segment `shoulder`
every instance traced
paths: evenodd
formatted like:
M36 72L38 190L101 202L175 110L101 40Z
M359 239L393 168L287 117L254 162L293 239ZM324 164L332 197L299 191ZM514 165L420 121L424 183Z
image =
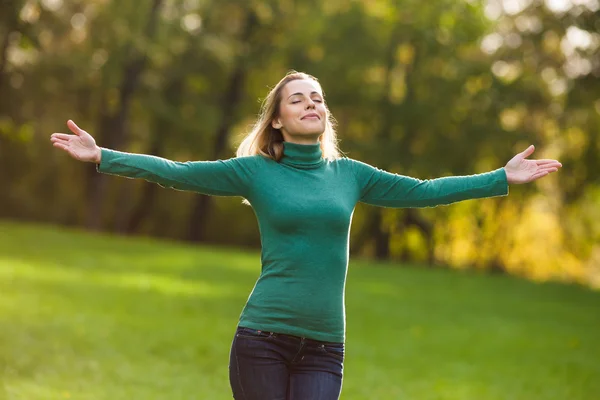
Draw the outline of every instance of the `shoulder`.
M337 163L341 166L350 170L355 174L358 174L366 170L375 168L364 162L348 157L344 156L332 161Z
M260 155L252 155L248 156L235 157L228 160L228 161L236 165L246 169L254 170L266 164L268 162L267 158Z
M357 161L353 159L345 156L342 156L335 159L328 161L331 163L346 167L352 167L353 163Z
M353 180L358 181L358 177L361 173L361 162L349 157L345 156L340 157L329 161L329 164L333 166L346 176L350 176Z

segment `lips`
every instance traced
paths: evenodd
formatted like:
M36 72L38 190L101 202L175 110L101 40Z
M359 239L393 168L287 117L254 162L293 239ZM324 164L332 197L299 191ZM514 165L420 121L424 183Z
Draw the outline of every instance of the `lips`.
M309 118L313 118L320 119L319 115L315 113L311 113L306 115L301 118L303 120Z

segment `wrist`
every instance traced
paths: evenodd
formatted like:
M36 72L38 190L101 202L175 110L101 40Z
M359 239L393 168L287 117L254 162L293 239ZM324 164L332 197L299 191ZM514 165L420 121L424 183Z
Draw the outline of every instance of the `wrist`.
M98 146L96 146L96 156L95 156L93 161L94 163L99 165L101 163L102 153L101 148Z
M506 167L503 167L504 172L505 172L507 183L509 185L514 183L514 182L511 175L507 170Z

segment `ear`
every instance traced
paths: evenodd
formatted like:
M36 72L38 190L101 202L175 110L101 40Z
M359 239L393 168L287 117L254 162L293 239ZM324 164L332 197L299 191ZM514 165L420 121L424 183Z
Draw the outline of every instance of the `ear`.
M272 127L276 129L281 129L282 127L282 125L279 119L273 119L271 123Z

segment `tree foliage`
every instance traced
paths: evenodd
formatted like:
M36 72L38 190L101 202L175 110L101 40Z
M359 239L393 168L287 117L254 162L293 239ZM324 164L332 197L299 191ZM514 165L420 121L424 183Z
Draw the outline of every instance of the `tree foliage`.
M343 0L294 2L290 0L151 0L135 3L111 1L9 0L0 4L0 181L4 189L0 201L0 216L92 228L107 231L252 246L260 244L253 213L237 199L214 199L182 192L167 191L148 183L100 176L92 165L80 165L51 149L47 139L53 131L64 131L66 119L71 118L95 136L99 145L180 160L230 158L242 134L248 130L267 91L291 68L318 76L338 125L342 148L347 155L394 172L422 178L483 172L503 166L510 157L530 144L536 144L535 158L559 158L565 167L558 175L528 186L511 187L511 196L424 210L399 210L358 207L351 238L354 254L514 273L537 279L564 279L600 286L600 217L597 205L600 198L600 108L599 7L597 1L547 2L540 0L437 1Z

